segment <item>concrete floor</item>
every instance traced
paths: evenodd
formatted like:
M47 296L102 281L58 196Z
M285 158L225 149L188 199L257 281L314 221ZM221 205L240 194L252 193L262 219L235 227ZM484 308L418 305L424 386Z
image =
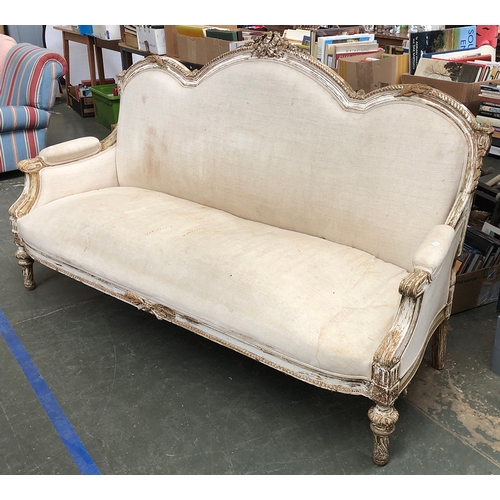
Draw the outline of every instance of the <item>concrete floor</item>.
M0 329L10 330L33 363L38 383L45 384L45 404L51 396L48 413L21 369L19 351L15 357L4 340L0 338L0 473L7 475L76 475L86 471L110 475L442 475L500 475L500 378L490 370L498 315L495 303L452 316L446 367L441 373L431 368L428 352L407 393L395 404L401 415L391 440L389 465L379 468L371 460L372 437L366 412L372 403L365 398L331 393L294 379L154 317L35 263L36 290L24 291L6 211L22 191L23 177L17 172L0 175L0 309L5 317ZM58 104L50 126L48 145L88 134L103 138L110 132L92 118L81 118L64 104ZM75 448L88 460L82 467L74 457ZM69 434L65 434L56 418L62 414ZM499 161L488 157L487 162L497 168Z

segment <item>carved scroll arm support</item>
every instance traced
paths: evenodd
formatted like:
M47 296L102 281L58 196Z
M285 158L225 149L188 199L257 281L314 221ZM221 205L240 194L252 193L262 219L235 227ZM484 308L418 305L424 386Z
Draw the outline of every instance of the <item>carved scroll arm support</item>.
M402 354L414 330L420 311L424 292L442 271L446 271L448 280L448 271L443 269L444 263L453 249L456 233L454 228L448 225L436 225L428 234L416 251L413 260L413 270L401 282L399 288L401 299L399 308L390 330L375 353L373 364L373 379L375 387L374 399L382 404L393 404L399 393L399 365Z

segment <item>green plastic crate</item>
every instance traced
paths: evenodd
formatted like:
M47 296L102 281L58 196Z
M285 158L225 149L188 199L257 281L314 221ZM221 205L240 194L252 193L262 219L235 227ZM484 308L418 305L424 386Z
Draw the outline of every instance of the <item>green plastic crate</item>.
M94 101L96 119L102 125L110 129L112 125L116 124L118 120L120 100L120 96L114 96L113 92L117 85L115 84L109 84L105 85L99 85L90 87Z

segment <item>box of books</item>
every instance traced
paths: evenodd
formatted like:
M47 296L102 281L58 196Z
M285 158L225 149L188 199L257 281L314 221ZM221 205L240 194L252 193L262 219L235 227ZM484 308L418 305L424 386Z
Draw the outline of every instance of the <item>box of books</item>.
M500 267L497 266L483 269L457 276L451 314L454 314L480 306L498 301L500 289Z
M470 109L474 114L478 113L481 101L479 95L481 92L481 86L493 82L498 82L498 80L493 80L486 82L482 81L470 83L459 82L421 76L407 74L403 74L401 78L401 83L406 84L411 84L418 83L425 84L449 94Z
M453 314L498 301L500 290L500 229L486 221L481 229L470 226L467 229L462 251L455 264L456 280L455 289L451 313Z
M244 41L230 41L217 38L192 36L188 36L177 34L177 42L179 57L181 61L200 65L204 65L213 59L247 42Z
M367 92L383 87L400 83L402 74L408 71L409 58L407 54L395 55L397 54L387 54L383 52L379 52L372 54L351 56L339 59L338 64L338 74L352 86L355 91L363 90Z

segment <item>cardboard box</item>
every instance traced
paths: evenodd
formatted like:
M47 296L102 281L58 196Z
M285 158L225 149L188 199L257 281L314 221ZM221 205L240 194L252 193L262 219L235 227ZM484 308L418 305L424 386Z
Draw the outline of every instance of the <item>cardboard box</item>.
M339 58L337 71L342 78L348 82L355 91L363 90L369 92L385 86L393 85L401 83L401 75L409 70L409 58L408 54L397 55L393 54L377 53L372 55L355 55L340 59ZM366 61L367 56L377 60Z
M165 25L164 28L165 32L166 44L166 53L169 57L178 58L179 56L177 36L177 32L175 26L176 25Z
M500 291L500 266L483 269L457 276L452 306L451 314L455 314L467 310L494 302L497 302Z
M163 27L159 28L151 28L137 26L137 36L138 46L139 50L161 55L167 54L166 45L165 31Z
M84 118L89 117L95 117L95 112L94 101L92 97L80 97L79 86L68 86L68 91L69 101L71 106L80 116Z
M181 61L195 64L204 65L213 59L245 43L244 41L234 42L213 38L191 37L180 35L178 35L177 38L179 57Z
M135 34L128 33L124 33L122 39L125 45L126 45L132 48L137 49L139 48L138 43L137 35Z
M406 84L422 83L442 91L450 95L466 106L473 114L477 114L479 111L479 106L481 102L479 96L481 85L492 83L492 81L468 83L456 82L406 74L403 74L401 83ZM493 82L500 82L497 80L493 80Z
M93 35L95 37L106 40L121 40L121 36L120 25L92 25Z

